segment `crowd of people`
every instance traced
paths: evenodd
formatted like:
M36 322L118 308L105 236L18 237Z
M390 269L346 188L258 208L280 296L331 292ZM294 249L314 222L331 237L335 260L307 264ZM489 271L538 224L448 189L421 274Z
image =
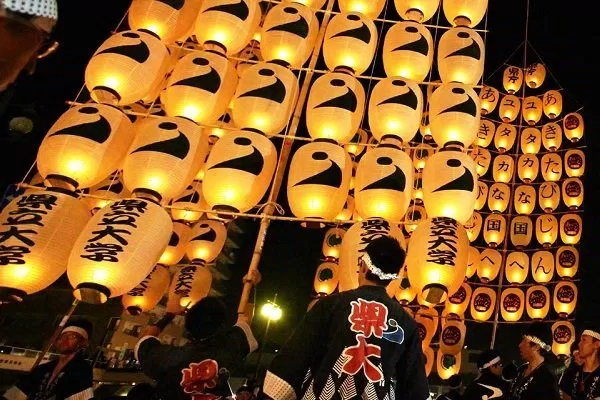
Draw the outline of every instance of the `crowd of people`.
M156 386L138 385L128 395L129 399L193 400L237 398L282 400L305 399L368 399L427 400L431 399L422 348L415 321L386 291L386 287L404 264L405 252L393 237L382 237L369 242L361 257L358 270L359 288L326 297L318 301L306 315L287 342L268 367L262 386L251 380L234 393L229 383L230 371L243 363L244 358L258 347L247 317L241 313L234 326L227 326L227 310L220 300L209 297L198 302L185 313L185 327L192 340L184 346L163 345L158 338L161 332L175 317L175 313L166 313L162 319L146 328L135 348L135 355L145 373L156 382ZM482 352L477 363L479 376L465 388L459 375L448 380L449 392L437 398L443 400L600 400L600 328L591 325L581 333L567 369L558 381L548 367L545 357L551 350L552 339L549 324L535 322L530 324L518 347L523 364L518 367L512 363L505 364L500 354L493 350ZM5 400L87 400L93 398L91 367L85 363L81 354L90 335L91 326L83 321L73 321L65 327L55 346L60 355L58 359L37 367L3 394ZM256 282L256 275L245 278Z

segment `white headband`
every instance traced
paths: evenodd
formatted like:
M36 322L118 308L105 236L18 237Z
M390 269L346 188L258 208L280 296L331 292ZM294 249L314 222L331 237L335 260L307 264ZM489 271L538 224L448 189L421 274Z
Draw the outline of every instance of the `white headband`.
M496 357L488 362L489 363L484 364L481 368L479 368L481 371L495 364L500 362L501 360L502 359L498 356Z
M534 343L539 345L541 347L546 351L550 351L551 350L551 346L550 346L543 341L537 337L529 335L525 335L524 337L528 340Z
M68 333L66 332L71 332L76 333L80 335L85 339L89 339L87 331L82 328L75 326L69 326L63 329L61 334Z
M361 257L361 260L366 264L369 271L378 277L379 279L384 280L391 280L398 279L398 274L386 273L384 273L381 269L374 265L369 256L367 253L363 253Z
M600 340L600 333L597 332L592 330L584 330L582 334L583 337L583 335L590 336L593 338Z

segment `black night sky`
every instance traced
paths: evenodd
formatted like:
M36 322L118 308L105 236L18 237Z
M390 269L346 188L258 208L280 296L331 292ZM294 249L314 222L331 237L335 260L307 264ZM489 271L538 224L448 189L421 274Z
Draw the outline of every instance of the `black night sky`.
M600 161L595 158L595 150L600 147L598 132L599 95L597 53L600 43L596 25L598 20L589 1L531 0L528 39L532 46L528 48L528 64L536 60L532 47L540 56L550 73L546 79L547 88L564 87L563 96L567 99L565 113L583 106L587 163L585 176L584 229L581 247L580 294L576 314L577 324L598 317L600 273L596 264L596 240L600 233L596 223L600 217L600 192L597 185L600 167ZM41 62L35 75L21 78L10 99L0 97L0 161L3 172L0 178L0 188L20 180L35 159L38 146L47 129L67 107L65 101L75 98L82 84L85 65L95 50L110 34L126 11L130 1L113 0L97 1L59 0L59 21L55 34L61 44L57 53ZM263 282L257 289L258 304L278 293L279 302L285 311L284 319L274 327L272 341L282 343L290 330L301 318L309 301L314 274L319 261L324 230L308 230L300 227L298 223L276 222L270 226L260 267L263 274ZM486 78L504 62L524 41L526 0L490 0L486 44ZM237 261L232 279L238 282L248 265L256 236L258 222L250 222L241 257ZM36 122L34 131L22 137L12 137L7 134L7 121L14 116L29 112ZM471 347L484 348L491 334L491 324L470 324L466 343ZM517 344L508 340L514 337L514 327L503 325L499 332L499 347L504 350L514 350ZM519 65L523 63L522 46L509 62ZM237 303L237 293L233 293L231 303ZM504 67L495 73L496 82ZM262 322L256 322L256 327L262 329Z

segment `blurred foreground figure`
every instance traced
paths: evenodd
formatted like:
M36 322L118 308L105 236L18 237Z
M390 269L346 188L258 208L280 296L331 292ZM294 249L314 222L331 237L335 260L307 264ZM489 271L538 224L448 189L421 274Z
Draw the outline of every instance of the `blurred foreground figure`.
M499 353L494 350L488 350L480 355L477 362L477 366L480 376L467 387L463 396L463 400L476 400L493 399L504 400L508 399L508 385L503 378L503 364Z
M590 324L583 332L578 343L578 354L574 356L574 360L560 380L560 387L564 400L593 400L600 399L600 326L597 324Z
M460 375L452 375L447 382L450 389L447 393L442 394L438 396L436 400L462 400L463 398L461 392L463 389L463 384L462 379Z

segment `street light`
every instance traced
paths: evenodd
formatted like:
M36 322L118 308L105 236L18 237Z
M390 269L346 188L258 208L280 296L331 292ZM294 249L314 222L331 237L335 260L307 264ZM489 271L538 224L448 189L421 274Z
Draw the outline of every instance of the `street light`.
M263 336L263 342L260 350L258 356L255 373L255 378L257 378L259 373L260 365L264 350L266 346L267 342L270 325L272 321L277 321L281 319L283 314L282 310L280 306L276 304L277 295L276 293L273 301L269 301L262 306L260 313L267 321L265 329Z

